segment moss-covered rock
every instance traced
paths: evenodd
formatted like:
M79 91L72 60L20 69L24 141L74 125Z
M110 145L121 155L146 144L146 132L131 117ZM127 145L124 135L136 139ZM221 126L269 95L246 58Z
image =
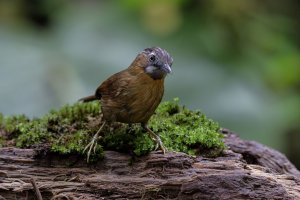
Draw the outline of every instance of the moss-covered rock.
M9 146L14 145L21 148L34 148L42 145L49 147L49 151L61 154L71 154L86 155L83 151L85 147L99 128L102 122L99 102L92 102L88 103L77 103L73 105L67 105L56 111L51 111L46 115L40 118L30 119L23 115L6 117L0 114L0 146ZM156 112L149 121L149 126L155 133L159 135L167 149L171 151L179 151L194 155L199 154L207 156L218 156L225 148L221 134L219 134L219 125L198 111L192 111L178 104L178 99L172 100L174 101L161 103ZM113 150L131 153L138 156L146 154L154 149L155 145L148 135L139 124L133 124L129 125L120 123L113 123L105 126L101 133L102 137L98 139L98 143L92 155L91 161L95 161L102 157L104 150Z

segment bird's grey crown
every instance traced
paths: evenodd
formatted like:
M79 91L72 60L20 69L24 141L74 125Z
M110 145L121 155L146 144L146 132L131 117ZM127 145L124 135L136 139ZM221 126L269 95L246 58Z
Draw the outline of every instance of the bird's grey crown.
M157 58L157 62L159 62L158 64L166 63L167 64L170 66L172 66L173 62L173 59L167 51L159 47L153 47L149 48L145 48L143 52L148 55L152 54L156 56Z

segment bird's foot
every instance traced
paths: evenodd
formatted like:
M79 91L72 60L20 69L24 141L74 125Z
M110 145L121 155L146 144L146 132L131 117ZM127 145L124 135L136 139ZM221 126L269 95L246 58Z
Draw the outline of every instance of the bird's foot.
M95 153L97 148L98 144L97 140L102 137L97 135L99 134L95 134L89 144L85 146L84 150L82 151L85 152L87 151L87 162L89 162L89 160L92 150L93 152L94 153Z
M154 151L158 150L159 149L161 150L164 155L166 151L166 149L163 144L163 142L162 142L160 137L152 132L152 133L149 134L149 135L153 142L155 142L155 146Z
M97 140L102 137L100 136L99 135L99 134L104 126L105 125L105 121L101 126L97 132L93 137L89 144L86 145L83 151L83 152L87 152L85 151L88 150L87 155L87 162L89 162L89 159L92 151L93 149L93 153L96 153L96 151L98 144Z
M155 149L155 151L159 149L161 150L164 155L166 153L166 149L163 144L160 138L157 136L157 138L155 140L156 144Z
M162 152L164 154L166 153L166 149L163 144L160 137L153 132L147 125L148 124L144 124L142 125L143 127L148 133L151 139L156 143L155 150L157 150L159 148Z

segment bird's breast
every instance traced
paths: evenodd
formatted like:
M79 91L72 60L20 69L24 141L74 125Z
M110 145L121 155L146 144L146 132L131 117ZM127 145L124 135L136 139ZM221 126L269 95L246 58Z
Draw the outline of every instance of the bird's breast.
M155 80L151 78L151 77L144 73L139 73L139 75L132 77L129 81L126 87L116 89L114 97L108 96L103 96L101 100L103 105L102 111L104 115L110 121L115 121L127 123L146 123L150 118L161 101L164 91L164 79Z
M129 90L131 91L126 95L130 96L125 107L124 114L119 116L119 120L121 121L138 122L147 122L153 114L155 110L161 101L164 91L164 83L163 79L159 80L154 80L144 73L143 76L139 76L136 81L136 83L132 83L132 87Z

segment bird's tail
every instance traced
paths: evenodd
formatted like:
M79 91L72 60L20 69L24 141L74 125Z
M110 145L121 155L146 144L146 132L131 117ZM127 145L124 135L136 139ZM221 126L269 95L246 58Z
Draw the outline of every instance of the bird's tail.
M89 95L91 96L84 97L78 100L79 101L84 102L88 102L93 101L99 99L94 95Z

